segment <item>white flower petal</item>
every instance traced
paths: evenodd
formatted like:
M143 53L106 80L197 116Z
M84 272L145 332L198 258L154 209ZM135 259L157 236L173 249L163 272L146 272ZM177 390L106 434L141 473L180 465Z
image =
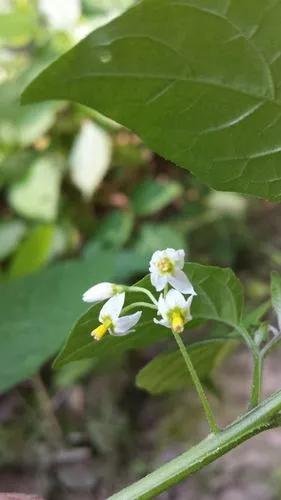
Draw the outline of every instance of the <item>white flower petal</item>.
M171 260L175 265L181 269L184 266L185 252L183 249L177 250L171 248L167 248L164 252L165 253L165 257Z
M186 306L187 308L191 308L192 303L194 298L194 295L191 295L186 301Z
M158 251L154 252L152 256L150 261L150 265L157 265L157 262L163 258L163 251L157 250Z
M121 293L115 295L106 302L100 312L99 319L100 323L104 317L110 317L114 324L115 320L116 321L120 314L122 310L124 304L125 298L125 293Z
M162 294L161 294L158 301L158 314L159 314L164 318L166 318L168 313L169 309L168 305L165 299Z
M192 320L192 316L190 311L192 304L192 302L194 298L195 297L191 295L187 300L186 302L185 309L185 319L186 321L190 321Z
M182 249L181 249L177 251L176 262L178 267L181 269L184 267L185 259L185 255L186 255L184 250Z
M158 291L162 291L165 287L168 281L168 275L162 275L157 272L152 272L150 276L152 285L153 285L157 292Z
M156 318L153 319L153 320L155 324L158 324L165 327L170 328L170 322L168 320L164 319L159 320Z
M89 303L91 303L101 301L108 299L113 296L113 286L112 284L107 282L103 282L96 285L95 285L86 291L83 295L83 301Z
M182 309L186 308L186 301L184 296L177 290L171 289L167 294L165 298L168 310L174 309L174 308L178 307Z
M182 270L178 269L176 269L173 274L168 276L168 281L172 287L173 286L176 289L182 293L187 294L196 295L196 293L190 281Z
M129 333L130 330L137 324L143 312L139 311L131 315L121 317L116 320L114 327L114 335L123 335Z

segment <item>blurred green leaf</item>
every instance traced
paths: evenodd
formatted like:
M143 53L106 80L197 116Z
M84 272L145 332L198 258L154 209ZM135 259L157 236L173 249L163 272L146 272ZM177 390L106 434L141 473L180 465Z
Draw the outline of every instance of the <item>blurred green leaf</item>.
M82 316L74 326L62 351L59 355L54 366L58 368L69 362L86 358L101 359L118 355L128 350L135 349L153 344L155 342L167 339L171 335L168 329L154 324L153 319L156 313L145 310L133 334L123 337L113 337L109 335L101 342L95 342L89 334L97 326L100 305L94 305L87 313ZM194 320L213 320L233 325L240 323L243 310L243 292L239 281L230 269L222 269L214 267L202 266L198 264L186 264L185 270L191 280L198 295L194 300L192 314ZM127 299L128 304L135 302L140 300L140 294L130 293ZM152 290L150 280L147 276L138 284ZM193 321L188 326L192 327Z
M247 329L252 326L258 326L261 320L269 310L271 306L271 305L270 301L266 301L259 306L255 309L251 311L246 314L243 323L244 325Z
M91 15L99 14L110 15L118 13L132 5L136 0L99 0L99 2L94 2L91 0L82 0L82 3L86 12L88 15L93 14Z
M9 221L0 223L0 260L2 260L9 256L9 255L15 251L19 243L23 237L26 231L26 226L24 222L19 220L13 220Z
M134 248L136 254L147 256L149 257L155 251L159 249L163 249L168 247L179 248L185 248L186 244L185 240L182 234L171 224L161 223L147 223L142 225L137 236L136 241Z
M39 270L41 268L48 262L50 256L54 235L54 231L55 229L53 225L42 225L33 229L19 246L17 251L14 256L9 269L9 276L13 278L27 275Z
M269 327L268 323L261 323L258 328L254 333L254 339L255 343L259 348L264 342L268 342L270 336Z
M272 305L277 316L279 328L281 328L281 277L279 273L275 272L273 272L271 278L271 295Z
M107 25L95 31L46 69L24 92L23 102L36 102L48 99L69 99L93 108L136 132L152 149L168 159L190 170L203 181L218 190L236 191L277 201L281 199L281 122L279 118L281 99L280 87L281 73L280 57L281 45L281 33L279 23L281 12L280 1L268 4L263 0L248 0L228 3L215 0L143 0Z
M143 368L138 374L136 378L136 385L140 388L145 390L153 394L160 394L181 389L192 384L192 380L188 372L180 351L178 351L160 354L156 357ZM212 377L214 370L223 360L225 356L229 351L234 342L221 339L213 339L192 344L187 347L188 351L198 375L203 382L208 380Z
M27 218L45 221L52 221L57 217L60 189L62 174L62 166L61 157L54 155L44 156L38 159L32 164L25 177L11 186L8 192L8 200L13 209L21 215Z
M67 332L75 320L88 307L81 301L82 293L94 283L104 280L112 281L118 279L116 272L116 254L97 247L94 258L69 261L55 265L34 275L9 281L4 283L0 283L0 315L1 319L0 340L1 347L0 356L0 391L6 390L22 380L28 378L38 370L40 366L56 353L65 339Z
M224 193L220 192L212 191L206 199L207 210L213 212L214 216L223 216L228 215L229 217L241 219L245 216L248 203L244 196L234 193Z
M33 151L20 150L22 151L10 152L0 163L0 185L9 185L22 178L23 176L28 170L31 164L34 160L36 156Z
M89 200L97 189L109 169L111 161L112 145L110 136L107 132L93 122L88 120L83 123L80 131L74 142L69 160L71 169L71 178L73 183L82 193L86 200Z
M3 144L11 146L27 146L33 143L43 135L53 125L58 107L58 105L53 103L45 103L37 105L22 107L19 102L19 98L23 88L26 83L38 70L36 67L32 68L29 71L22 74L15 80L3 82L0 86L0 140Z
M10 42L16 39L18 42L19 38L23 43L24 39L29 40L33 37L36 32L38 28L38 20L35 15L29 12L28 13L22 12L13 12L9 13L0 14L0 40Z
M83 378L91 373L95 367L95 363L91 360L80 360L64 366L62 369L55 374L55 381L56 387L67 387L72 385Z
M95 239L109 246L116 247L122 247L128 240L131 234L133 228L134 218L132 212L128 211L118 210L114 210L105 217L102 220L97 230L95 235Z
M180 184L176 182L170 181L161 182L161 181L147 178L142 183L137 186L132 196L132 204L136 214L142 216L155 214L156 213L167 206L182 194L182 188Z

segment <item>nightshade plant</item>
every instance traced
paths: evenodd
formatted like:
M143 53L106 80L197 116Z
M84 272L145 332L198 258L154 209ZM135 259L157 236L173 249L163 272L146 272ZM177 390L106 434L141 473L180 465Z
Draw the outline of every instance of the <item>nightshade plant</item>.
M276 201L281 200L281 121L280 117L281 45L281 0L243 0L142 0L121 16L91 34L40 74L23 93L23 104L45 100L68 99L91 107L133 130L155 151L192 172L211 187L253 195ZM262 379L264 359L280 340L281 306L281 280L277 273L272 276L272 303L277 316L278 329L260 321L268 308L267 304L249 314L244 311L242 286L231 270L188 263L183 266L183 253L177 251L177 264L169 250L159 265L158 254L151 260L150 275L132 287L114 288L108 283L92 288L83 296L86 301L108 300L106 308L101 310L99 304L93 305L76 324L55 363L57 367L74 360L92 357L99 360L168 339L172 331L182 356L176 366L179 372L187 367L202 402L211 430L208 437L192 449L111 498L122 500L152 498L256 434L281 424L281 390L262 402ZM204 351L209 364L220 348L242 340L248 348L253 362L253 375L247 412L226 428L219 429L202 386L196 364L196 353ZM229 328L224 337L201 342L185 345L183 327L187 330L210 320L220 322ZM138 386L147 388L158 369L158 384L164 381L168 357L178 360L176 351L153 361L136 377ZM141 293L150 298L152 302L138 302ZM154 289L162 294L156 301ZM136 330L129 335L120 335L132 329Z

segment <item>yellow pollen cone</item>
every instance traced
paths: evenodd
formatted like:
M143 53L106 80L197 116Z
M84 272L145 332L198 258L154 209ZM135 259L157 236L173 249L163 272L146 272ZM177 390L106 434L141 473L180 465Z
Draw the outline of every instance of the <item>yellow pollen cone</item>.
M184 328L184 321L181 314L178 312L173 312L172 317L172 328L173 332L178 334L183 332Z
M99 341L103 338L106 333L108 329L108 326L102 324L99 326L91 332L91 336L96 340Z

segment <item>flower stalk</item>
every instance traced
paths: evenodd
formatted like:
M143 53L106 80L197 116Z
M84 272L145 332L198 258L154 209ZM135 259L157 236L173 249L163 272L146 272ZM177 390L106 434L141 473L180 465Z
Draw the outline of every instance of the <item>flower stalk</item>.
M183 358L191 377L203 407L210 429L213 434L220 434L220 429L217 424L215 418L208 400L204 390L197 373L194 367L185 345L182 340L181 336L173 331L173 334L179 348Z

